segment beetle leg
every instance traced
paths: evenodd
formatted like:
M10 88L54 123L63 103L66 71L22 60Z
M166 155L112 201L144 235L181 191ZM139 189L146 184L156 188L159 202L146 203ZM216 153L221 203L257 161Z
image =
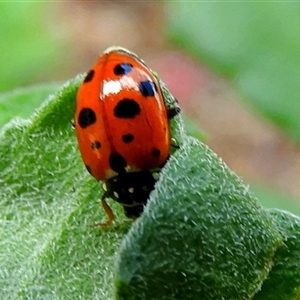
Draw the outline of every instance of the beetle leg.
M104 194L101 200L101 203L104 210L108 217L108 220L104 223L97 223L92 226L97 227L101 227L103 229L107 228L111 225L115 218L115 217L112 210L108 204L107 203L105 199L106 199L106 196Z
M180 113L181 109L178 107L175 107L167 109L167 116L169 120L171 119ZM175 140L171 139L171 146L176 149L177 149L181 148L177 145ZM176 102L178 102L177 100Z
M170 120L171 119L180 113L180 111L181 111L179 107L173 107L175 108L171 108L167 109L167 118Z

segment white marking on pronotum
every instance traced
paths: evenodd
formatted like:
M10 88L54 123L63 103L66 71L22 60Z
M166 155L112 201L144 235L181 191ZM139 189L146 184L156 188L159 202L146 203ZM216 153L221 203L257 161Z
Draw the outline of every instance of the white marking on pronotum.
M153 174L152 172L152 177L156 180L160 179L159 178L159 173L158 172L154 172Z
M103 100L107 96L112 94L114 95L118 94L121 90L125 89L130 90L134 90L139 91L139 87L137 82L131 77L127 76L124 76L116 80L104 80L102 86L102 90L100 93L100 99Z

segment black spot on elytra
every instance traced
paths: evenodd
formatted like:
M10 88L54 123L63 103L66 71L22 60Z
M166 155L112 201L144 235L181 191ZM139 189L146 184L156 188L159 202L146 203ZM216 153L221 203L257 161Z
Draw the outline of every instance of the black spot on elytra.
M92 175L91 169L89 165L85 165L86 168L88 172Z
M148 80L149 81L144 81L139 83L139 89L141 93L144 97L153 96L155 95L156 86L155 85L153 82Z
M90 70L86 76L83 82L86 83L92 81L93 77L94 77L95 71L94 70Z
M122 49L117 49L118 54L119 53L122 53L133 58L139 62L147 68L148 68L143 60L139 58L136 54Z
M160 150L156 148L154 148L152 152L152 156L158 158L160 155Z
M132 142L134 138L133 134L129 133L130 134L126 134L122 136L122 140L124 143L128 143Z
M92 141L91 147L93 150L101 148L101 143L98 141L94 141L93 143Z
M123 173L125 172L125 168L127 165L127 163L123 156L118 153L112 153L109 158L109 164L112 170L118 173Z
M81 128L85 128L95 123L96 121L96 115L94 111L92 109L88 108L83 108L80 112L78 118L78 123Z
M140 106L139 105L135 100L127 98L124 98L124 99L118 102L114 109L114 113L115 117L120 118L133 118L141 112Z
M131 72L132 68L133 68L132 64L128 63L120 63L122 64L117 64L114 68L114 74L117 75L124 75L130 72Z

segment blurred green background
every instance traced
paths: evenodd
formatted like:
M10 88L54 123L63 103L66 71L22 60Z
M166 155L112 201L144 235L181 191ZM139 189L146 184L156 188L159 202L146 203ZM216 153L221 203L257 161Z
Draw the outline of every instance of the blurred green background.
M58 84L88 69L107 46L120 45L138 53L152 69L156 70L180 102L187 117L192 120L191 131L197 133L195 125L205 131L206 143L236 172L251 184L251 188L265 206L282 208L300 214L300 92L300 4L290 2L223 2L151 2L130 2L102 1L94 2L83 1L79 2L38 2L0 3L0 61L2 73L0 84L0 127L16 116L28 117Z

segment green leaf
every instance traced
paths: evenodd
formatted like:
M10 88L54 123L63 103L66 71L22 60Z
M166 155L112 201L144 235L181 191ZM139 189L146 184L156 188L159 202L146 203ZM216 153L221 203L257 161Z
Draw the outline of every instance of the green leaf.
M300 64L300 41L299 37L300 31L300 6L296 3L254 2L237 2L233 3L223 2L195 2L187 4L183 2L177 1L169 4L171 11L169 15L169 33L173 41L182 48L187 49L209 65L216 71L229 79L242 94L251 106L288 133L299 145L300 141L300 122L299 113L300 109L299 92Z
M35 115L28 120L17 119L5 126L0 133L0 167L1 171L0 186L0 233L2 246L0 248L0 299L111 299L113 291L112 279L115 254L121 239L129 227L123 226L120 230L110 229L105 231L89 226L105 217L103 212L97 201L102 193L101 187L86 171L80 157L71 123L75 106L75 94L82 77L78 77L64 86L48 99ZM120 214L121 208L113 203L112 208ZM120 222L125 217L119 217Z
M267 276L272 264L272 259L276 250L281 244L281 236L269 215L249 192L238 177L228 169L224 163L218 159L216 155L205 146L192 138L187 138L183 146L172 156L163 170L159 181L141 218L135 222L122 244L117 272L117 299L228 299L251 299Z
M299 224L296 218L285 226L284 219L265 211L236 175L229 170L217 156L199 141L186 136L180 117L176 117L171 123L172 134L181 146L172 156L163 169L159 180L142 217L135 222L128 233L129 224L122 224L125 220L121 206L114 202L111 205L121 226L104 231L90 226L106 216L97 201L103 192L101 186L86 171L80 157L71 123L74 113L76 92L83 77L79 76L63 86L46 100L40 109L29 120L15 119L0 130L0 223L0 232L2 244L0 251L0 299L113 299L114 294L117 299L190 299L249 299L257 292L268 275L271 281L279 261L283 280L290 280L290 271L293 267L293 289L298 283ZM15 95L25 101L35 93L33 88L27 93ZM174 100L164 85L163 91L170 105ZM40 96L52 87L36 90ZM282 268L281 262L286 257L290 258ZM281 233L285 239L285 245L279 248L282 243ZM286 296L295 291L285 290ZM7 94L13 102L15 97ZM118 270L114 278L115 265ZM120 252L117 262L115 255ZM274 258L274 268L270 272Z
M47 85L33 86L25 88L21 88L10 92L4 93L0 95L0 109L1 113L0 118L0 127L6 123L10 120L15 117L19 117L26 118L30 116L35 108L38 107L47 96L57 90L59 86L56 84L51 85Z
M300 299L300 218L290 213L278 210L270 210L270 213L274 219L280 231L284 238L284 245L278 249L273 261L274 265L271 270L267 279L263 284L261 291L257 293L253 299L258 300L295 300Z

